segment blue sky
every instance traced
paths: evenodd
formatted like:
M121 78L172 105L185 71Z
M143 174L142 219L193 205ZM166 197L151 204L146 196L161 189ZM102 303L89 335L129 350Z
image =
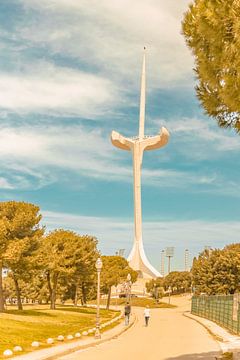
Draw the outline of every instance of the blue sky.
M194 60L181 35L181 21L189 2L185 0L153 0L133 1L104 0L100 1L72 0L9 0L0 2L0 162L0 194L2 200L23 200L38 204L43 214L43 222L49 230L62 227L98 236L101 253L112 254L119 248L125 248L127 255L132 245L133 233L133 207L131 155L115 148L110 144L110 134L113 129L127 136L137 135L140 80L143 45L147 46L147 97L146 134L156 134L161 126L167 127L171 134L169 143L165 148L144 154L142 186L144 246L149 259L159 270L161 250L168 246L175 246L174 269L184 269L184 249L189 248L191 258L198 254L204 246L221 247L228 243L239 241L240 226L239 221L240 208L239 161L240 140L238 135L227 130L218 129L215 121L205 116L195 96L194 89L195 82L193 72Z

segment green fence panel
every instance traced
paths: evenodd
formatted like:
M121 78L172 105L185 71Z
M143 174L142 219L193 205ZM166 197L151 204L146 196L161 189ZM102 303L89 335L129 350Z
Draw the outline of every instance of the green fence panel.
M199 296L193 296L191 306L191 313L208 319L215 322L220 325L224 327L233 333L240 334L240 296L236 295L235 302L233 295L218 295L210 296L203 295Z

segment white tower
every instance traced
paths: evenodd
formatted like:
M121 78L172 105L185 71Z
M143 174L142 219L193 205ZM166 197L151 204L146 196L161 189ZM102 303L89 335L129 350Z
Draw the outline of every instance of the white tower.
M141 169L144 150L152 150L160 148L167 144L169 138L169 134L166 128L162 127L160 133L155 136L145 136L144 133L145 111L145 94L146 90L145 71L145 49L144 47L143 64L141 82L140 109L139 124L139 135L129 138L123 136L116 131L112 131L111 138L112 144L120 149L127 150L132 152L133 162L134 192L134 214L135 236L132 250L128 258L129 263L131 267L139 272L139 277L148 278L154 278L162 275L149 263L144 251L142 237L142 222L141 199Z

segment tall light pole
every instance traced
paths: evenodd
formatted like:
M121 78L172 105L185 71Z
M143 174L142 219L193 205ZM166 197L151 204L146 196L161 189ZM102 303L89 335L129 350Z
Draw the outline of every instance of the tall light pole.
M96 265L97 275L97 305L96 322L96 326L95 337L96 339L100 339L101 338L100 329L100 275L102 267L102 263L101 258L98 258L95 265Z
M164 263L165 250L162 250L161 253L161 275L164 277L165 268Z
M170 261L172 256L173 258L174 254L174 247L167 247L165 253L166 253L166 257L168 257L168 275L170 272Z

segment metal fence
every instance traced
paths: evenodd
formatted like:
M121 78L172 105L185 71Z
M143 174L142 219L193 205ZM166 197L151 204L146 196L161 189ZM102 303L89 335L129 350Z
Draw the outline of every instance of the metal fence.
M240 334L240 309L239 305L240 297L238 293L233 295L220 295L208 296L204 295L198 296L193 296L192 299L191 313L208 319L213 321L222 326L226 328L235 334Z

